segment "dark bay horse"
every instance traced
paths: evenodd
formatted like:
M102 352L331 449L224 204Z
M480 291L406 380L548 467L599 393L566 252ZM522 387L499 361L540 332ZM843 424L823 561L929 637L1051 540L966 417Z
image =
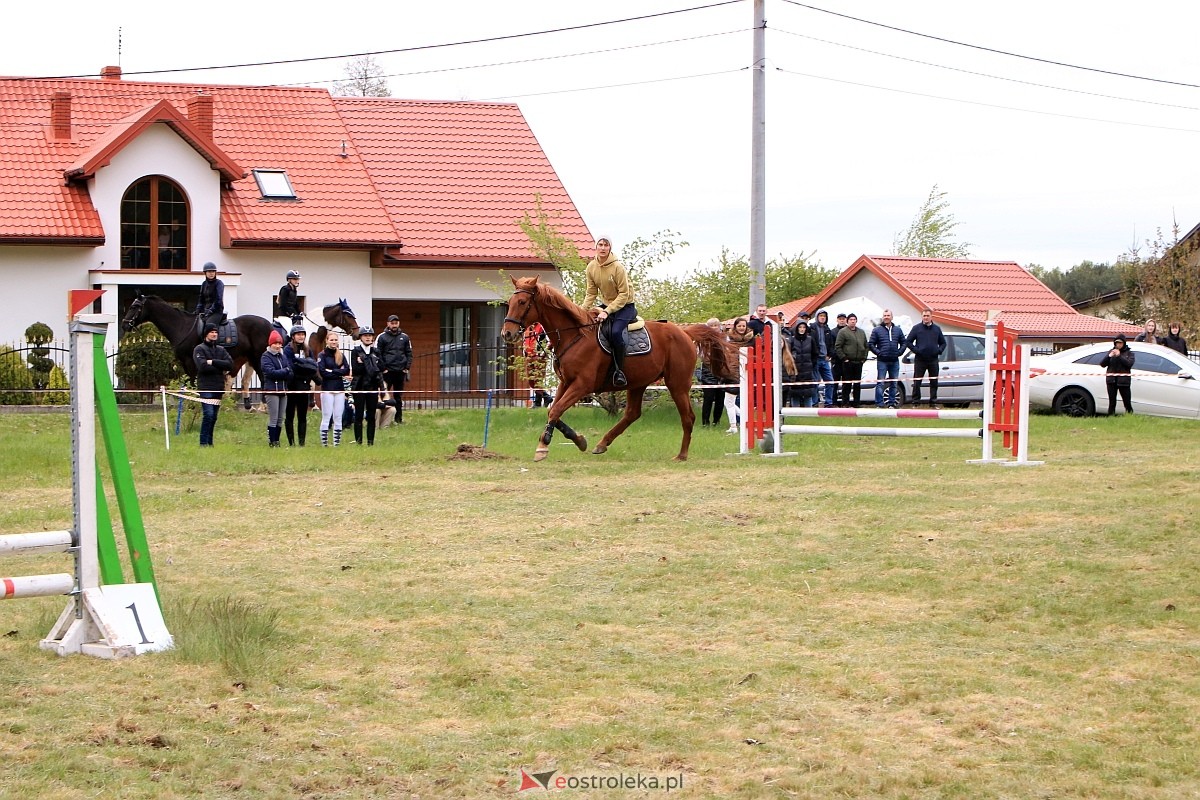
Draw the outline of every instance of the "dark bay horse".
M188 376L194 379L197 374L192 352L201 339L200 331L197 326L197 315L183 311L157 296L139 294L131 304L122 321L123 328L128 331L145 322L152 322L170 343L174 350L174 354ZM267 346L272 327L271 322L262 317L251 315L242 315L235 318L238 334L238 345L229 352L234 362L233 375L248 363L257 374L261 370L260 359Z
M587 440L561 421L564 413L586 395L602 391L620 391L607 380L611 357L599 347L594 317L552 286L540 283L537 277L512 278L515 290L508 300L502 335L508 344L520 342L522 328L539 321L547 333L555 357L560 386L553 405L549 408L547 425L535 451L535 462L545 459L553 433L557 428L581 450L587 450ZM641 416L645 388L662 378L680 414L683 436L676 462L687 460L695 414L689 397L698 353L717 378L730 382L737 381L737 354L721 332L702 324L680 325L674 323L646 321L653 348L649 354L628 357L625 365L627 402L624 415L593 449L594 454L604 453L614 440Z
M337 303L326 305L322 308L322 317L327 325L321 325L308 337L308 344L310 353L318 354L324 349L329 329L341 330L353 337L357 334L360 327L356 320L356 316L348 304L345 298L340 298Z

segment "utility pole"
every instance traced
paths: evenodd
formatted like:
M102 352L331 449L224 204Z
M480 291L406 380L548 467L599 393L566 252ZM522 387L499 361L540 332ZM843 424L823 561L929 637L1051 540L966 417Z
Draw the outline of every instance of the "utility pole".
M766 212L765 171L766 160L765 146L765 0L753 0L754 25L753 30L752 97L752 166L750 252L751 281L749 289L749 312L753 313L758 304L765 303L765 251Z

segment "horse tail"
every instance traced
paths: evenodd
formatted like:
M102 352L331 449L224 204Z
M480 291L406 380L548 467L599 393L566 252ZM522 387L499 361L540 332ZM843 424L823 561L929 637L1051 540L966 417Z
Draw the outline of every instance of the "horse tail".
M733 382L739 379L739 361L737 350L727 339L724 332L704 324L689 324L681 327L697 347L701 360L718 379Z

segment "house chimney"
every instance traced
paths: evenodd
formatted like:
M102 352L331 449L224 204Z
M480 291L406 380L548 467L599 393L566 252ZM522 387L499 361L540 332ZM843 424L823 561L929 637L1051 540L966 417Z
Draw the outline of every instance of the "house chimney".
M188 118L194 127L211 141L213 137L214 120L213 103L213 96L209 94L199 93L189 98L187 102Z
M105 80L121 80L122 74L121 66L106 66L102 68L100 77Z
M72 96L70 92L64 91L55 91L51 98L51 117L52 139L57 140L70 140L72 136Z

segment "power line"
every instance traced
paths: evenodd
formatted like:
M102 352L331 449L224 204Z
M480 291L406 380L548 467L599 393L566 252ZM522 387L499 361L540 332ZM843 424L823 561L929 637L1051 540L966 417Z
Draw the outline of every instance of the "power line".
M1179 132L1200 134L1200 130L1156 125L1120 120L1097 118L1043 111L943 96L835 78L776 67L777 71L787 74L848 85L944 101L973 105L995 109L1084 121Z
M722 1L688 8L573 26L477 39L357 53L269 61L170 69L145 70L126 73L122 75L149 75L284 65L416 52L452 47L512 40L557 33L569 32L664 17L709 9L742 2L739 0L720 0ZM88 78L92 75L45 76L43 79Z
M397 73L392 73L376 76L380 78L394 78L419 76L461 71L527 64L555 60L611 53L658 46L696 41L702 39L724 36L744 32L745 29L734 30L661 41L595 50L569 53L515 60ZM310 86L314 84L345 82L345 78L337 79L278 84L282 86Z
M958 41L906 29L856 17L805 4L794 0L784 0L784 2L802 8L894 31L954 45L1055 66L1131 79L1190 88L1200 88L1200 85L1143 76L1084 66L1026 55Z
M869 49L788 31L773 27L772 31L833 46L930 67L981 77L1023 85L1107 99L1112 99L1162 107L1196 111L1200 111L1200 107L1187 106L1112 95L1040 83L975 71Z
M712 72L623 83L538 92L516 95L505 95L481 99L474 102L491 102L501 100L513 100L522 98L617 88L662 83L729 74L745 71L748 67L736 68Z

